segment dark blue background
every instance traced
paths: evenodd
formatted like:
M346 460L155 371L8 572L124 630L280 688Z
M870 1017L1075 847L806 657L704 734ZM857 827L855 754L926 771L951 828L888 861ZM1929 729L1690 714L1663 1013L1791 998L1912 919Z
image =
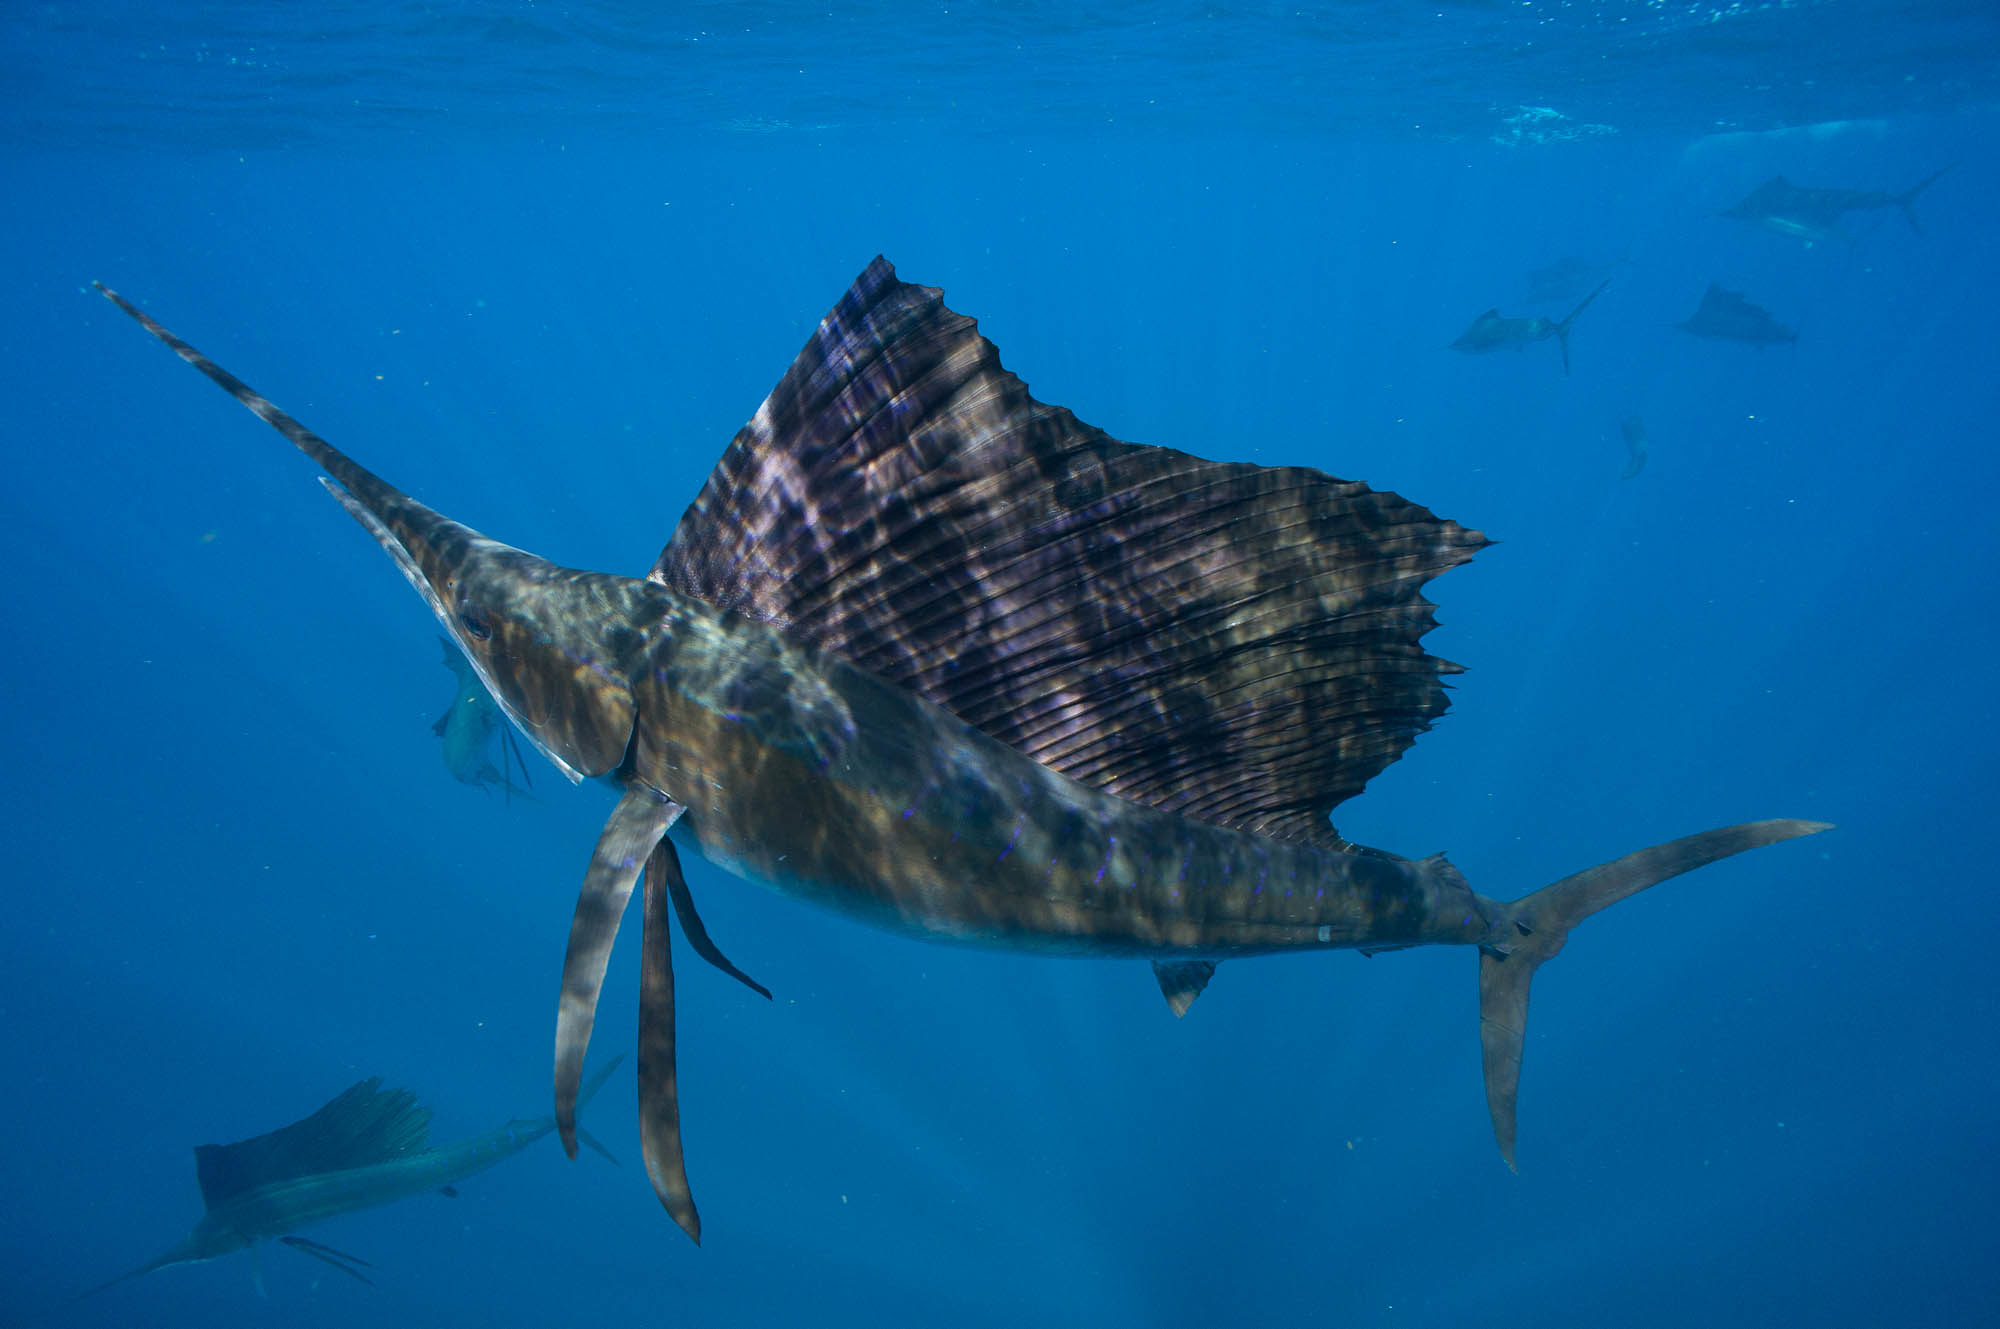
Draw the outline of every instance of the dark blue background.
M1287 45L1263 12L1078 23L1023 7L824 59L811 25L759 41L871 96L745 122L757 86L727 61L665 89L651 118L599 114L592 79L646 67L645 47L455 35L443 68L408 31L353 5L331 84L302 69L238 108L214 68L257 37L144 32L144 14L18 18L0 226L4 254L7 924L1 936L0 1318L24 1317L171 1245L200 1214L188 1148L282 1125L369 1073L421 1092L444 1140L545 1110L557 971L575 889L610 798L537 764L533 807L453 784L428 727L451 695L428 614L285 444L86 290L103 279L390 480L491 535L575 566L642 574L714 460L845 285L878 250L972 316L1036 393L1125 438L1270 464L1309 464L1405 494L1502 542L1436 584L1435 652L1468 665L1450 716L1336 819L1349 836L1415 855L1446 848L1481 890L1507 898L1634 847L1714 825L1780 814L1840 822L1838 832L1711 867L1591 922L1536 985L1515 1178L1494 1154L1479 1083L1473 957L1445 951L1230 964L1185 1022L1170 1018L1145 967L937 949L878 934L690 865L712 935L778 996L768 1005L702 965L681 965L682 1109L707 1244L694 1250L657 1208L639 1166L628 1071L589 1116L624 1168L542 1147L460 1188L312 1231L378 1266L373 1289L278 1251L256 1298L245 1256L157 1274L61 1314L59 1324L1081 1324L1688 1325L1971 1323L1996 1315L1993 936L1995 359L1994 120L1947 50L1919 98L1870 53L1882 20L1800 15L1858 68L1849 123L1759 134L1792 117L1736 74L1799 89L1819 66L1752 41L1718 67L1677 46L1684 105L1588 80L1589 37L1467 9L1438 18L1516 37L1518 61L1479 45L1392 92L1327 78L1330 67L1397 66L1397 33ZM1576 329L1570 379L1550 346L1472 359L1442 349L1483 308L1525 315L1527 272L1566 254L1627 261ZM1893 211L1850 217L1856 240L1808 246L1713 216L1766 177L1895 190L1954 160L1911 229ZM1802 329L1798 345L1764 352L1672 331L1718 279ZM1572 142L1523 142L1508 117L1549 89L1509 75L1537 39L1536 70L1575 68ZM1179 96L1173 123L1111 123L1078 70ZM615 955L596 1047L632 1045L636 927ZM1032 71L976 60L1012 33L1066 57L1054 100ZM399 133L379 107L388 67L438 107ZM1653 441L1647 469L1626 482L1618 421L1640 414ZM463 53L482 40L543 79L514 86ZM1447 131L1414 129L1423 87L1456 88ZM1196 78L1156 27L1208 23ZM978 70L976 103L948 95L951 62Z

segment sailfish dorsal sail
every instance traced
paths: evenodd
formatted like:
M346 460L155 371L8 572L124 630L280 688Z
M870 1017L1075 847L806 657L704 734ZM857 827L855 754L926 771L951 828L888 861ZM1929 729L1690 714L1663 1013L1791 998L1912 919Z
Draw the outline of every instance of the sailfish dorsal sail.
M1307 468L1212 462L1170 448L1129 444L1033 398L970 319L945 307L940 290L903 283L879 256L855 281L718 464L649 576L665 586L777 624L947 708L971 725L1064 774L1136 801L1221 825L1330 844L1329 811L1399 756L1447 706L1441 675L1459 671L1419 645L1435 622L1423 585L1484 547L1485 537L1401 498Z
M229 1144L198 1146L195 1150L197 1177L206 1209L215 1210L241 1195L281 1182L373 1165L420 1153L428 1148L431 1113L408 1089L383 1089L381 1077L372 1077L354 1084L306 1118L265 1134Z

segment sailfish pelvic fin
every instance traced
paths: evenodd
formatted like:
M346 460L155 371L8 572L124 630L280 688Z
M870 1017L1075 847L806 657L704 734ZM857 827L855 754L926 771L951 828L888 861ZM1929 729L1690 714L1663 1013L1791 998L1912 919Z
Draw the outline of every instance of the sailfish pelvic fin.
M574 913L563 969L555 1048L555 1121L566 1154L573 1159L577 1153L576 1116L582 1067L610 954L622 915L646 860L685 809L636 780L628 785L599 837Z
M670 879L679 877L677 858L664 837L655 847L644 875L638 1066L640 1126L644 1163L655 1192L672 1219L699 1246L701 1225L686 1175L678 1110L674 986L671 952L671 926L667 920Z

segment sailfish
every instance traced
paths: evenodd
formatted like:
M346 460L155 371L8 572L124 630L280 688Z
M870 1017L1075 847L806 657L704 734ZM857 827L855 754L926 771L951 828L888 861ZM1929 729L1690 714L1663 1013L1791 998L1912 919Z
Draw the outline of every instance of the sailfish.
M460 783L486 788L500 784L509 803L515 792L509 772L518 766L525 784L533 786L515 736L474 670L450 639L440 638L444 666L453 673L455 684L452 703L433 725L431 730L440 740L444 765ZM486 755L494 732L500 736L501 767L496 768Z
M918 938L1050 953L1148 959L1171 1010L1184 1015L1223 961L1280 952L1466 945L1477 954L1485 1088L1497 1144L1514 1165L1517 1091L1531 975L1587 916L1670 877L1739 852L1827 829L1812 820L1762 820L1689 835L1578 873L1514 901L1481 895L1443 854L1413 859L1347 842L1329 817L1446 710L1443 676L1461 671L1420 645L1436 621L1423 587L1488 544L1484 536L1398 496L1303 467L1272 468L1123 442L1032 396L974 324L878 257L858 276L728 448L644 578L575 570L498 542L423 505L347 456L108 288L104 295L319 464L324 485L394 561L531 744L573 780L606 779L619 793L583 881L564 958L554 1042L555 1121L572 1157L578 1080L613 939L630 896L643 880L638 1074L642 1147L655 1194L691 1239L702 1230L682 1159L669 909L701 957L768 996L708 938L669 832L727 872Z
M1561 320L1553 320L1543 317L1504 317L1496 307L1480 314L1448 347L1466 354L1481 354L1508 348L1520 350L1533 343L1554 338L1558 343L1565 375L1570 374L1569 333L1576 320L1611 282L1608 277L1601 281Z
M1780 174L1764 182L1736 204L1718 215L1750 222L1786 236L1812 243L1834 237L1851 240L1839 224L1848 212L1898 208L1914 232L1923 233L1914 205L1918 196L1955 167L1956 163L1937 170L1903 192L1799 186Z
M197 1146L194 1153L205 1213L187 1237L165 1253L72 1299L72 1303L122 1283L175 1265L208 1261L272 1240L318 1259L365 1283L367 1261L298 1235L296 1229L433 1191L456 1196L455 1184L516 1155L555 1129L555 1118L515 1119L492 1131L436 1148L429 1144L430 1111L407 1089L384 1089L379 1076L352 1085L309 1116L266 1134L229 1144ZM586 1104L624 1059L622 1053L605 1064L580 1087L578 1106ZM585 1133L579 1136L595 1149L606 1152Z

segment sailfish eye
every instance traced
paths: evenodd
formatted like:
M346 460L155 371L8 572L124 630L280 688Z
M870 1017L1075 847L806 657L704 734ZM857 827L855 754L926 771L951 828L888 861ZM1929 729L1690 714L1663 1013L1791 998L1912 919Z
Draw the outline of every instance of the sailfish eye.
M462 590L456 598L456 610L457 616L466 633L474 639L481 642L490 640L492 633L490 621L475 607Z

